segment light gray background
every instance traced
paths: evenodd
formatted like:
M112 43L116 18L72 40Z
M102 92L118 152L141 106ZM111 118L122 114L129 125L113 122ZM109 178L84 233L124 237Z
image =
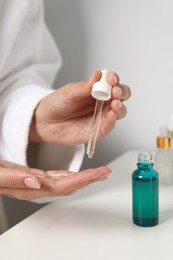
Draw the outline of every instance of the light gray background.
M132 96L130 100L126 102L128 113L125 119L117 122L117 126L107 138L97 144L94 157L91 161L85 157L83 168L90 167L108 163L122 153L129 149L148 150L154 150L156 146L156 137L159 133L159 126L168 122L170 116L173 112L173 19L172 11L173 5L172 0L147 0L143 1L137 0L109 0L105 1L95 0L74 0L70 1L66 0L45 0L46 16L46 20L53 35L62 54L63 60L63 66L54 85L61 86L68 82L77 81L88 78L93 71L98 68L100 69L105 68L115 71L120 75L121 82L130 85L132 92Z
M63 66L56 80L55 85L57 87L70 82L87 79L94 70L106 68L110 70L115 71L120 75L121 82L130 85L132 92L132 97L126 104L128 109L128 113L125 119L118 121L116 127L108 137L97 144L94 158L90 161L86 156L82 168L88 168L106 164L124 152L129 149L148 150L154 150L156 147L156 137L159 132L159 126L164 123L168 122L169 117L173 112L173 12L173 2L170 0L109 0L105 1L97 0L45 0L45 16L48 26L54 37L61 52L63 59ZM6 207L8 216L13 216L8 220L11 226L22 218L36 210L39 206L24 202L7 201L11 199L6 199ZM14 207L16 213L14 218Z

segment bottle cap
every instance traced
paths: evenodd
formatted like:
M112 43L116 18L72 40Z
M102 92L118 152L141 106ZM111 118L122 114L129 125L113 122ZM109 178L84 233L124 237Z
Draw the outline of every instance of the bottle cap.
M93 98L94 97L96 99L105 101L111 99L111 93L112 87L107 81L108 70L105 69L100 72L102 72L102 76L100 80L100 81L94 83L91 94Z
M169 137L164 137L160 136L158 137L157 138L157 147L160 148L170 148L171 146L171 138Z

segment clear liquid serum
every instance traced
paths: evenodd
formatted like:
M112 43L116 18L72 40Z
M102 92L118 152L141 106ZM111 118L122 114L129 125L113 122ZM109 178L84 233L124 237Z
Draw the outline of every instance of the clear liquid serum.
M148 153L140 153L139 152L138 157L137 169L133 172L132 177L132 197L133 219L133 223L139 226L146 227L150 227L154 226L158 224L159 216L159 178L158 174L153 168L153 161L152 163L153 158L152 154Z

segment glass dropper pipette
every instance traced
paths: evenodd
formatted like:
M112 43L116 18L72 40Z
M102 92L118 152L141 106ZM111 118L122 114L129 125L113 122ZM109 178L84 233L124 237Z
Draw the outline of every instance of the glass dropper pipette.
M107 83L107 78L108 70L102 70L102 76L99 82L94 83L91 94L96 100L96 102L90 130L88 143L86 152L88 156L91 159L93 157L97 140L97 136L99 131L101 117L104 103L104 101L109 100L111 97L111 89L112 89L111 85Z
M99 129L100 121L102 113L102 112L104 101L100 100L97 99L96 102L94 113L92 120L91 128L90 130L89 139L87 147L87 152L86 152L89 158L92 158L95 150L96 140L97 142L97 137Z

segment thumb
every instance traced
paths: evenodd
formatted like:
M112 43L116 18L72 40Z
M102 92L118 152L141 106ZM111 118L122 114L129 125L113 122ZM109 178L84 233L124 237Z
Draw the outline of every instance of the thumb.
M73 91L68 91L69 95L70 95L70 99L73 100L77 101L82 99L83 98L89 97L91 95L91 91L94 83L100 80L102 74L100 70L96 70L90 77L88 80L84 81L77 82L73 83L70 83L71 87L73 87Z
M0 187L17 188L27 188L40 189L41 185L41 183L39 179L38 179L33 175L29 173L23 169L17 169L3 168L1 165L0 170Z
M94 72L93 73L90 77L86 82L87 87L91 89L92 88L94 83L100 80L101 76L102 76L102 72L99 70L97 70Z

